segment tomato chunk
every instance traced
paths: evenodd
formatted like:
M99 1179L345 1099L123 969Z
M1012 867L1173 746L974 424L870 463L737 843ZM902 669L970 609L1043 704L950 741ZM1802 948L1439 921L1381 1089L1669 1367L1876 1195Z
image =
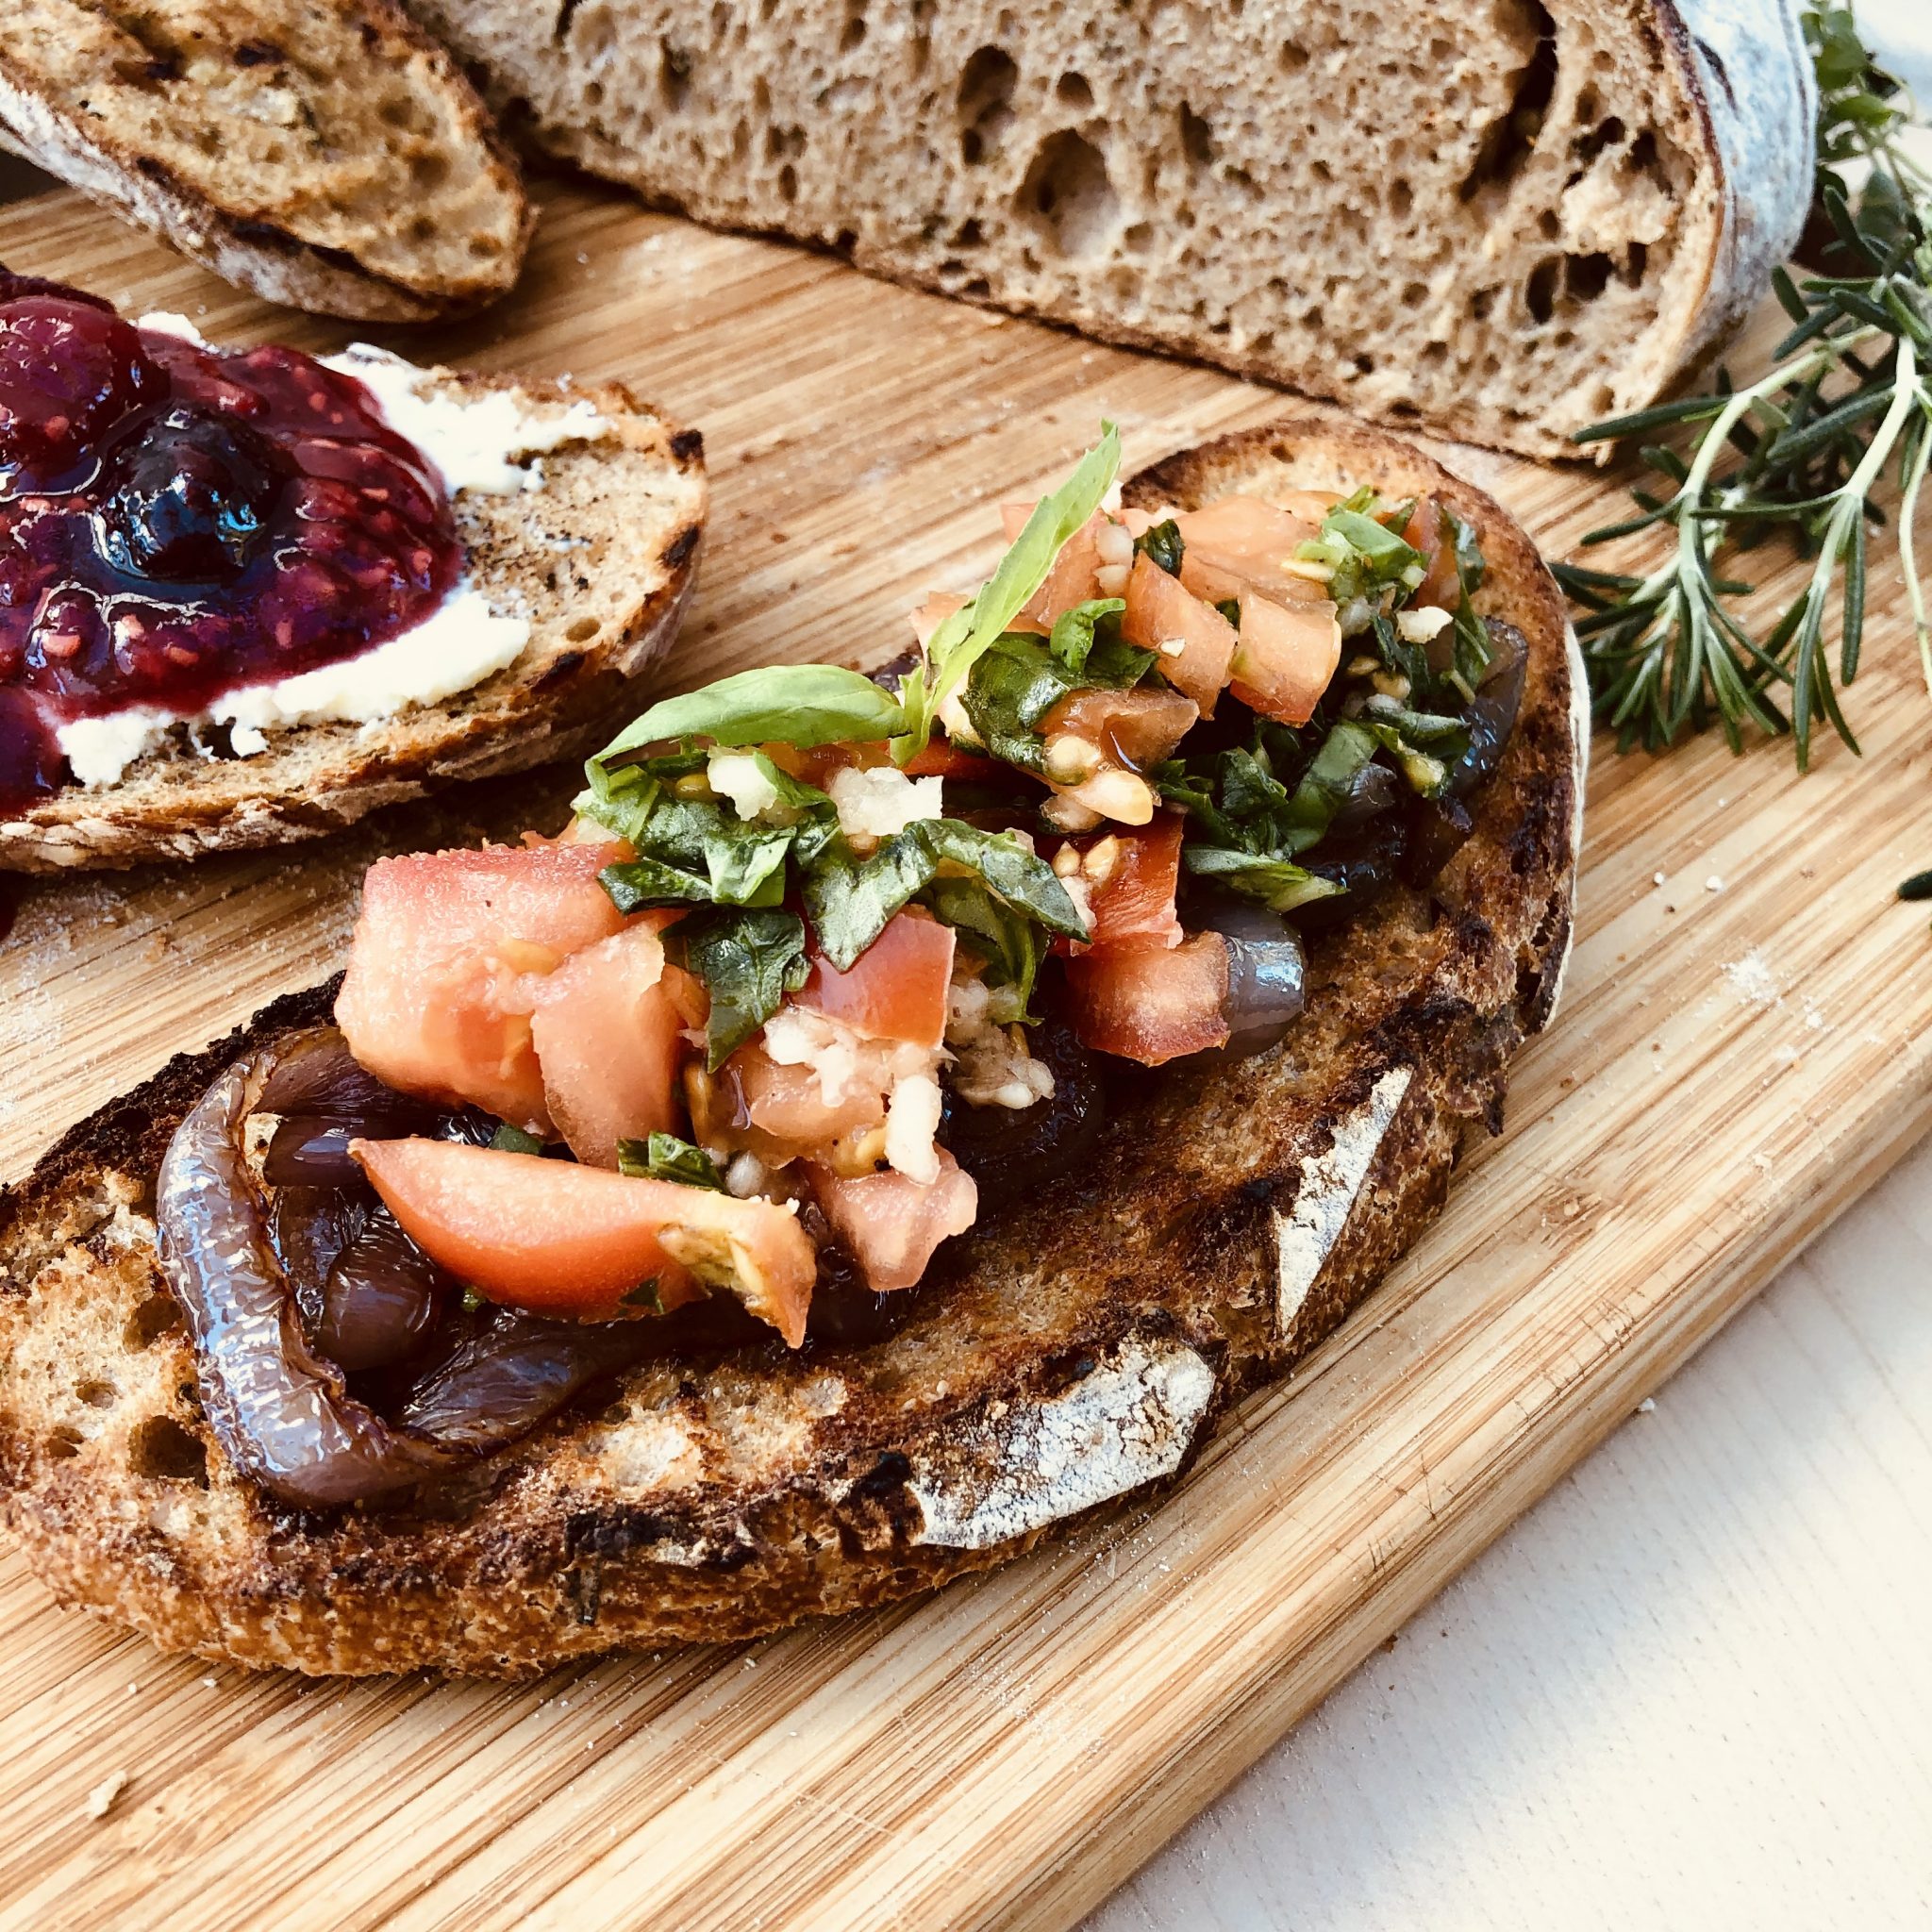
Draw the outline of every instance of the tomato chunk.
M802 988L792 996L796 1004L818 1010L865 1035L936 1047L943 1036L955 946L953 930L923 913L908 910L897 913L850 969L841 972L821 957L816 958Z
M1400 534L1404 540L1423 555L1428 573L1414 593L1412 602L1417 605L1433 605L1455 611L1460 601L1460 581L1457 567L1453 541L1438 499L1426 494L1418 498L1415 508Z
M1092 913L1092 945L1096 948L1145 942L1166 948L1179 946L1184 936L1175 905L1185 820L1181 813L1161 810L1146 829L1110 832L1085 842L1085 857ZM1092 878L1095 859L1104 855L1108 862L1097 883Z
M1319 535L1319 517L1311 521L1257 497L1236 495L1215 501L1199 509L1179 514L1175 520L1186 548L1205 551L1225 566L1253 580L1281 575L1284 564L1293 558L1298 546Z
M1103 948L1068 961L1067 973L1074 1027L1080 1041L1090 1048L1152 1066L1225 1043L1230 1031L1224 1009L1229 982L1229 963L1225 943L1217 932L1196 933L1174 949L1144 942Z
M886 1110L885 1084L856 1078L846 1083L837 1099L828 1101L818 1074L808 1065L779 1063L769 1055L760 1040L754 1040L734 1053L719 1071L716 1087L730 1114L706 1125L704 1132L727 1139L747 1126L768 1139L764 1143L752 1140L754 1150L779 1159L791 1158L803 1148L818 1148L883 1123Z
M1200 716L1212 717L1216 699L1226 683L1237 643L1236 631L1224 615L1141 553L1136 557L1127 586L1122 627L1123 640L1137 649L1158 652L1158 668L1173 686L1199 708ZM1165 647L1178 644L1177 655Z
M937 775L970 782L1002 784L1010 782L1011 771L991 757L958 746L941 737L935 737L901 769L910 777Z
M1241 596L1240 644L1234 658L1233 693L1252 708L1297 726L1308 722L1339 664L1342 638L1334 606L1324 599L1320 607L1286 607L1251 590Z
M1073 691L1047 713L1041 728L1049 740L1065 732L1097 746L1109 763L1138 770L1165 759L1201 715L1195 702L1177 691L1141 688L1125 691L1092 689Z
M550 1119L581 1161L615 1169L619 1141L678 1128L676 1094L686 1017L671 979L680 970L668 964L657 928L677 917L675 909L644 915L639 924L574 954L536 988L531 1026Z
M550 1315L607 1317L623 1309L625 1295L655 1281L658 1306L667 1310L698 1297L706 1287L726 1289L796 1347L801 1342L816 1270L816 1250L792 1213L770 1201L745 1200L669 1181L628 1177L598 1168L443 1141L352 1141L351 1151L399 1224L427 1255L491 1301Z
M924 1185L891 1171L842 1179L822 1166L811 1166L808 1176L816 1198L874 1293L912 1288L923 1276L934 1251L945 1238L965 1232L975 1221L977 1206L976 1184L943 1149L940 1151L940 1177Z
M412 855L379 860L368 873L336 1017L358 1061L391 1086L455 1105L473 1103L535 1132L551 1125L530 1026L534 986L571 955L621 930L625 923L595 878L601 867L628 853L621 843L546 844Z
M1097 535L1103 518L1098 511L1062 547L1040 590L1026 605L1012 628L1050 631L1055 621L1067 610L1098 597L1097 574L1100 566ZM1017 539L1032 512L1033 505L1005 504L1000 508L1008 544Z

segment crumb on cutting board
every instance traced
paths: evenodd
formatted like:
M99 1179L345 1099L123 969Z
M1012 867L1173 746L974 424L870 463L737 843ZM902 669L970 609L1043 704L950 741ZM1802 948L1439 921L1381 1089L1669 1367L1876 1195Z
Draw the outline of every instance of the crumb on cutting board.
M90 1819L98 1820L105 1818L129 1781L129 1774L118 1769L90 1790L87 1795L85 1807Z

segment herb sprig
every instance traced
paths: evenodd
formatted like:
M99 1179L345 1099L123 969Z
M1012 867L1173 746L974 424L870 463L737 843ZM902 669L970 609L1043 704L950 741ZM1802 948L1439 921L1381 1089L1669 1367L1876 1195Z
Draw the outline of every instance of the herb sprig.
M1832 238L1824 262L1843 272L1796 279L1780 268L1773 285L1793 325L1774 352L1774 370L1750 386L1683 398L1576 432L1579 443L1640 438L1641 458L1671 489L1633 489L1639 513L1583 539L1591 546L1657 528L1673 534L1664 559L1643 575L1558 564L1558 580L1585 613L1578 622L1599 721L1616 729L1621 748L1665 749L1682 734L1717 724L1737 752L1747 725L1792 737L1799 769L1808 766L1814 727L1823 722L1857 751L1839 693L1857 676L1863 641L1871 530L1885 521L1874 495L1889 479L1899 488L1898 551L1928 690L1932 690L1932 635L1913 542L1913 520L1932 452L1932 177L1906 152L1899 136L1911 122L1901 85L1875 63L1857 35L1850 8L1827 6L1804 16L1820 88L1816 201ZM1793 541L1813 568L1768 633L1756 635L1737 605L1754 587L1732 574L1730 557L1780 534ZM1692 423L1705 425L1684 454L1650 438ZM1871 170L1855 204L1842 170L1856 161ZM1839 614L1836 668L1825 634L1835 605Z

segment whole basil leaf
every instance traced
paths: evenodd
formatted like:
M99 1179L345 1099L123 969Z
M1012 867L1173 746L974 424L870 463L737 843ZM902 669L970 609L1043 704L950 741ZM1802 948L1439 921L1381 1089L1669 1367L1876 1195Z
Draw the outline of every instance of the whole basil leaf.
M599 871L598 880L619 912L626 916L644 908L683 904L704 904L712 898L709 879L644 858L608 866Z
M895 746L895 756L902 764L924 749L938 708L960 686L980 656L1005 632L1043 584L1065 543L1098 511L1119 471L1121 450L1118 428L1108 421L1098 442L1083 456L1067 481L1041 500L990 579L968 604L943 621L928 641L921 664L902 682L900 694L907 715L906 734Z
M756 1034L775 1012L787 992L799 990L809 972L804 924L795 914L779 908L718 908L682 920L666 938L685 966L706 984L711 999L707 1033L707 1063L714 1073L734 1051Z
M709 1154L700 1147L667 1132L654 1131L645 1139L621 1139L617 1145L619 1171L627 1176L656 1178L724 1192L724 1182Z
M903 732L908 724L899 701L858 671L826 664L782 664L745 671L652 706L592 760L608 769L625 754L659 741L702 737L724 747L776 741L806 748L835 742L885 741Z
M1263 904L1277 913L1285 913L1314 900L1333 896L1345 889L1337 882L1314 874L1291 861L1222 848L1190 844L1183 847L1183 860L1191 873L1212 879L1226 888Z
M1053 624L1048 648L1053 658L1074 677L1079 678L1094 647L1096 627L1105 620L1116 617L1125 609L1124 600L1117 598L1089 600L1063 612Z

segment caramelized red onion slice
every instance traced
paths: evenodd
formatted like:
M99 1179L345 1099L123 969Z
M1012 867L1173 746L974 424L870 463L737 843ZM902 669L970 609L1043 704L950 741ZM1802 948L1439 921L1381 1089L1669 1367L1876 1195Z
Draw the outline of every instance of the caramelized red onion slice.
M1230 1030L1227 1041L1216 1051L1221 1058L1246 1059L1276 1045L1304 1009L1306 994L1306 955L1298 934L1264 907L1233 902L1215 908L1208 925L1222 936L1228 958L1228 989L1223 1008Z
M386 1086L356 1061L341 1032L332 1025L309 1028L279 1047L252 1110L325 1121L361 1124L367 1130L407 1134L436 1117L434 1107Z
M325 1277L318 1318L312 1330L317 1349L340 1369L350 1373L395 1366L416 1352L434 1324L448 1285L439 1269L408 1238L384 1207L372 1208L363 1227L340 1252Z
M648 1335L616 1338L605 1326L532 1324L521 1348L516 1317L499 1325L492 1362L511 1362L514 1371L459 1375L446 1363L405 1404L409 1419L396 1426L347 1393L340 1369L311 1350L303 1335L289 1284L271 1249L266 1220L242 1152L242 1129L273 1081L278 1056L268 1051L246 1056L221 1076L183 1120L163 1158L156 1188L159 1259L194 1340L203 1405L216 1436L236 1467L284 1501L305 1507L330 1507L404 1490L459 1467L525 1431L629 1349L640 1355L653 1344ZM619 1324L646 1331L652 1323Z

